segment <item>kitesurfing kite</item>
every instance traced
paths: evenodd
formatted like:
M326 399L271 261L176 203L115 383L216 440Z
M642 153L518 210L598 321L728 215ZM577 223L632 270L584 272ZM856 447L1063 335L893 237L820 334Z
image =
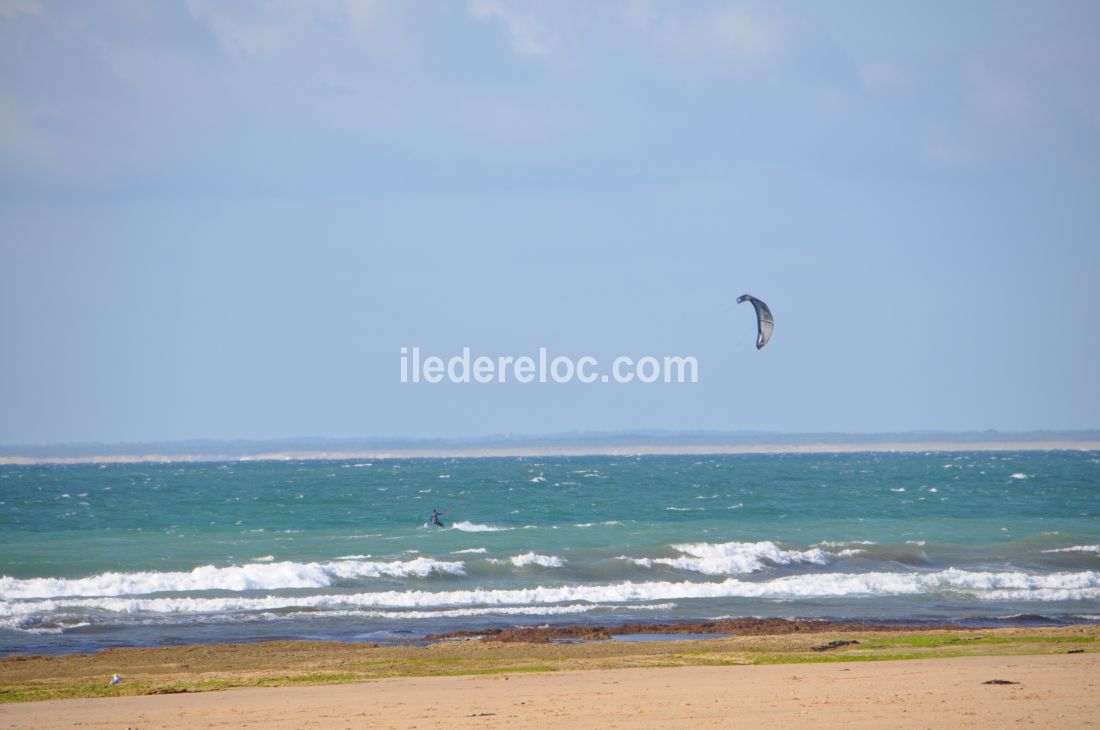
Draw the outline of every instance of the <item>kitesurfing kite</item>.
M774 325L773 315L767 305L762 301L748 294L743 294L737 298L737 303L748 301L753 304L757 316L758 334L756 342L756 346L758 350L764 347L770 339Z

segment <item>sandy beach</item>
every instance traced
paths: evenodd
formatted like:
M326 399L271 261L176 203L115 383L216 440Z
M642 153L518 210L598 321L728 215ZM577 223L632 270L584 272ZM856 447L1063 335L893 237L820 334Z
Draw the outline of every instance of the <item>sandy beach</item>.
M238 689L209 693L48 701L5 706L0 712L0 726L7 728L204 728L227 727L286 728L533 728L556 727L584 728L713 727L918 728L1089 727L1100 723L1100 656L1093 654L987 657L803 665L713 666L390 679L344 685ZM985 684L995 678L1017 684Z
M808 630L791 625L789 633L709 639L524 643L494 640L443 641L425 646L390 647L336 642L281 642L116 649L91 654L11 656L0 663L0 728L237 727L290 728L723 727L735 722L751 726L878 727L1084 727L1100 722L1100 655L1096 651L1099 627L924 630ZM123 677L116 687L105 686L113 672Z

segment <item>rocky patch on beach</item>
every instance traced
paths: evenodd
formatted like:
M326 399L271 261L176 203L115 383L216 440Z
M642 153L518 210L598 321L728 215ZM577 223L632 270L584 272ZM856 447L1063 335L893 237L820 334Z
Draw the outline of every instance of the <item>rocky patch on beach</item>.
M458 631L431 635L425 638L430 641L465 639L478 639L504 642L547 643L557 641L592 641L609 640L613 635L654 634L670 635L711 634L754 636L847 631L908 631L954 629L959 627L947 626L892 626L859 622L842 622L803 620L745 618L709 621L645 624L628 624L616 626L550 626L497 628L478 631Z

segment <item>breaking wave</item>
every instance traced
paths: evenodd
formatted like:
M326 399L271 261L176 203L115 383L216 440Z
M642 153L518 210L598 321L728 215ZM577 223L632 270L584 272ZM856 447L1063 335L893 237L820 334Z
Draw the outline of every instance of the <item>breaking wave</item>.
M675 603L666 602L622 606L605 604L577 603L560 605L501 606L428 610L400 610L358 609L328 610L318 606L318 611L329 617L344 617L386 619L403 621L439 618L456 618L486 616L548 616L581 614L608 609L634 611L664 611L677 608ZM31 634L62 634L69 630L92 626L93 622L83 621L73 623L49 621L43 621L33 616L0 616L0 628L14 629ZM244 620L292 620L300 617L308 608L289 612L273 610L246 615L223 612L201 616L187 616L186 620L204 623L227 623ZM173 621L173 616L169 614L147 623L169 623Z
M521 567L535 565L546 567L560 567L564 565L564 561L559 557L551 555L543 555L537 554L532 551L522 554L513 556L509 559L514 566Z
M5 576L0 579L0 599L43 598L77 596L124 596L166 592L271 590L293 588L324 588L341 579L388 577L426 577L434 573L460 575L465 573L464 563L456 561L442 561L420 557L412 560L387 562L341 560L319 563L299 563L293 562L255 563L231 567L199 566L190 571L168 572L105 573L83 578L41 578L19 579Z
M674 568L711 575L731 575L752 573L764 569L768 563L775 565L788 565L792 563L810 563L824 566L829 562L825 552L818 547L802 551L781 549L774 542L764 541L755 543L732 542L715 544L707 543L680 544L671 546L684 555L674 558L626 558L643 567L651 567L655 564L667 565Z
M573 585L519 589L480 589L445 591L387 591L340 594L246 597L96 597L0 602L0 617L8 625L22 617L75 609L89 609L124 614L198 614L289 609L422 609L441 608L466 609L491 606L531 606L582 602L604 604L735 597L785 599L824 597L964 593L980 600L1018 600L1043 601L1092 600L1100 599L1100 572L1090 571L1034 575L1018 572L981 572L950 569L933 573L843 573L788 576L765 581L745 581L735 578L712 582L623 582L600 585Z
M508 531L514 529L510 527L501 527L474 523L467 521L460 521L453 523L452 527L457 530L469 532L485 532Z

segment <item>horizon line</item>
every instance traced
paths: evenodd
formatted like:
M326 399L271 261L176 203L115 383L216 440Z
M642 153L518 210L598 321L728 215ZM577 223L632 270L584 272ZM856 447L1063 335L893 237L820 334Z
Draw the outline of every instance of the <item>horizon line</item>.
M997 451L1100 450L1100 430L1090 429L1005 432L989 429L982 431L919 431L863 433L827 432L814 433L745 431L667 431L655 430L559 433L540 435L497 435L473 437L362 437L358 438L308 437L272 439L199 439L137 443L84 443L0 446L0 465L143 463L428 458L769 454L946 451Z

